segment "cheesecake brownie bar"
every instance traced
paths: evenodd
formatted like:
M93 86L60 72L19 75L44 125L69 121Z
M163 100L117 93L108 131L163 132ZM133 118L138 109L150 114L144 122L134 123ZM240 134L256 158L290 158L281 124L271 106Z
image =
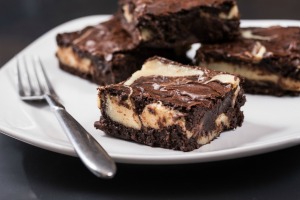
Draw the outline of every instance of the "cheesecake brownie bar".
M199 42L206 43L212 43L230 40L239 35L239 29L240 19L238 8L236 1L230 0L170 0L166 1L158 0L120 0L119 3L121 19L123 27L132 34L136 43L142 43L146 46L159 47L171 47L175 45L188 45Z
M233 42L209 45L202 45L196 55L196 63L217 70L225 71L231 73L237 74L245 78L245 83L244 88L246 92L256 94L266 94L279 96L286 95L299 95L300 89L300 27L291 27L271 26L273 27L259 28L243 28L240 38Z
M101 112L101 116L99 121L95 122L95 127L114 137L132 141L150 146L185 151L191 151L210 142L219 136L222 131L235 129L236 127L241 126L244 118L243 113L240 109L245 103L245 97L238 77L230 74L208 70L206 68L186 66L160 57L152 57L145 62L141 70L134 73L130 78L123 82L107 86L100 86L98 89L98 105Z
M143 48L133 42L131 35L122 28L119 20L115 16L109 20L98 25L87 27L80 31L75 32L58 34L57 39L58 49L56 54L59 61L60 67L64 70L101 85L120 82L126 79L134 72L140 68L140 67L147 58L157 55L180 61L187 60L186 53L187 47L179 47L171 49L161 48Z

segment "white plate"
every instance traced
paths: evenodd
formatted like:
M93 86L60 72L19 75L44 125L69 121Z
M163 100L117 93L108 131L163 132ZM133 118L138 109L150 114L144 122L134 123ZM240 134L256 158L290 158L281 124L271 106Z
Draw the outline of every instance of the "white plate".
M243 109L245 116L243 126L235 130L222 133L219 138L197 150L187 153L159 148L154 148L109 137L94 128L93 124L100 116L96 103L97 92L96 85L60 70L55 55L56 46L55 39L56 34L61 32L78 30L88 25L93 25L108 18L102 15L85 17L68 22L50 31L35 41L20 53L26 55L39 54L46 65L49 75L59 96L63 101L67 109L102 145L117 162L124 163L153 164L172 164L205 162L236 158L268 152L300 144L300 128L299 124L300 114L300 97L285 97L281 98L275 97L247 95L247 101ZM41 148L68 155L77 156L53 114L48 107L36 107L20 101L17 94L15 60L11 59L0 71L0 89L1 93L0 104L0 132L17 139ZM300 26L300 21L280 20L242 20L242 26L248 26L291 25Z

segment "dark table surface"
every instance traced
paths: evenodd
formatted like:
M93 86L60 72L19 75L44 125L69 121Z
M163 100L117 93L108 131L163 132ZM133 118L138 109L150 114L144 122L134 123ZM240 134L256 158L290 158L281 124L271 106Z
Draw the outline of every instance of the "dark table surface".
M63 155L37 148L0 134L0 199L126 199L249 199L253 200L266 199L300 199L300 146L261 155L237 159L207 163L179 165L143 165L117 164L118 172L113 180L101 180L92 175L83 165L78 158ZM110 0L88 0L84 1L76 0L49 0L45 1L35 0L12 0L0 2L0 66L3 65L17 53L45 32L66 21L85 16L99 14L111 14L115 12L117 7L117 2ZM255 0L249 1L242 0L238 1L243 19L290 19L299 20L300 1L296 0L275 1L269 0Z

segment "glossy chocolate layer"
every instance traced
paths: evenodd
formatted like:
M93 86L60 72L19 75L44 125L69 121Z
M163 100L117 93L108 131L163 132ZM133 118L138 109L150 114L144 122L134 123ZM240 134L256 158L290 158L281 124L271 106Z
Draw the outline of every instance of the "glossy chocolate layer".
M72 46L79 51L83 52L87 52L92 55L101 56L106 56L107 60L111 59L111 54L119 52L125 52L133 49L137 46L133 44L130 34L123 30L119 21L116 17L112 17L111 19L95 26L90 26L86 28L81 31L71 33L59 34L57 37L58 44L62 46Z
M180 76L180 72L171 76L164 76L163 73L159 75L142 76L135 80L132 84L128 85L121 83L110 87L119 90L123 90L125 94L129 96L129 93L132 97L145 96L151 99L158 99L166 104L170 104L176 107L185 107L189 108L195 105L199 105L203 107L211 107L216 100L224 98L224 96L230 91L235 89L236 84L229 81L225 83L213 78L219 75L228 76L238 82L238 78L233 76L233 75L206 69L207 68L193 67L177 63L161 57L152 57L145 62L155 60L166 65L175 65L184 68L201 71L202 75Z
M199 7L205 7L210 8L219 9L222 7L227 8L227 10L221 10L229 12L233 4L234 6L236 1L228 0L174 0L121 0L120 3L121 5L129 4L132 5L130 9L134 10L133 15L137 18L143 15L149 14L150 15L167 15L172 13L176 13L181 11L184 12L184 11Z
M180 77L172 77L152 76L149 77L142 77L135 81L131 86L134 92L133 91L133 96L141 94L148 96L154 99L159 99L163 102L167 102L177 106L181 106L190 107L196 105L200 105L203 107L208 107L212 106L212 102L216 101L216 99L224 97L226 93L230 91L230 87L225 87L221 84L215 82L205 83L209 78L205 78L200 81L198 80L198 76Z

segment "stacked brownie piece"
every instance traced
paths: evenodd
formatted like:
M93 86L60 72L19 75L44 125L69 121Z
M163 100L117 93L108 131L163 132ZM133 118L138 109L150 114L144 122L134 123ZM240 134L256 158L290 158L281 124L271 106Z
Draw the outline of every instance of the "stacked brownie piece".
M196 53L196 64L209 67L211 69L223 71L239 75L245 79L244 89L247 93L256 94L272 95L276 96L291 95L300 95L300 27L292 27L272 26L263 28L259 27L241 28L241 35L234 40L229 42L214 44L203 44Z
M105 85L113 83L117 83L126 79L134 72L140 68L146 59L156 55L168 58L183 63L189 62L186 56L186 51L189 49L191 44L200 42L205 43L212 43L228 41L233 39L239 35L239 12L235 1L231 0L191 0L187 1L175 0L162 1L160 0L119 0L119 8L115 15L107 21L94 26L87 27L76 32L58 34L57 39L58 49L56 54L61 68L66 71L92 81L100 85Z
M239 12L236 2L231 0L191 0L187 1L173 0L164 1L160 0L119 0L119 12L121 16L121 21L124 28L125 29L132 34L133 39L138 43L142 43L147 46L158 47L172 47L180 45L190 45L197 42L206 43L213 43L226 41L234 39L239 33Z
M105 85L122 81L129 77L134 71L138 70L146 59L152 56L159 55L164 57L182 62L188 62L186 55L186 51L189 47L181 46L177 46L173 48L152 48L143 47L139 44L134 43L130 34L122 28L119 18L115 16L109 20L94 26L87 27L77 32L65 33L57 35L58 50L56 54L59 60L60 68L66 71L92 81L93 82L99 85Z

